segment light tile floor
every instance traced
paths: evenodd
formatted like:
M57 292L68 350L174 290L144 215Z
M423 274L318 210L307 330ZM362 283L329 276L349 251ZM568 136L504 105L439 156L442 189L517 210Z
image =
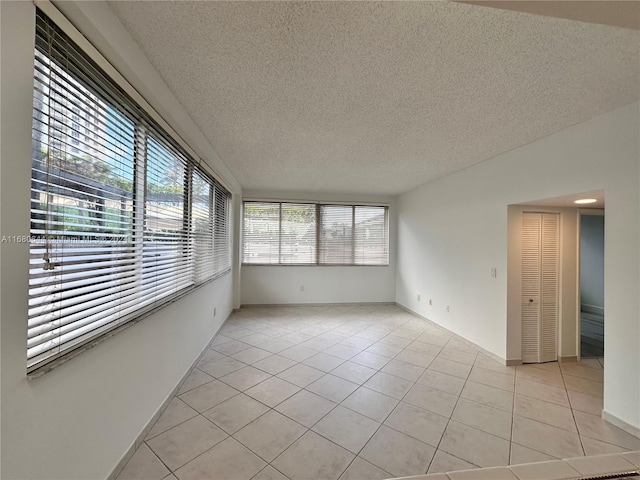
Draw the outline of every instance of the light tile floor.
M579 363L550 363L507 368L443 328L393 306L299 306L294 307L244 308L232 315L120 475L118 479L241 480L309 479L320 480L369 480L529 462L640 449L640 440L602 420L603 370L602 359L589 359Z

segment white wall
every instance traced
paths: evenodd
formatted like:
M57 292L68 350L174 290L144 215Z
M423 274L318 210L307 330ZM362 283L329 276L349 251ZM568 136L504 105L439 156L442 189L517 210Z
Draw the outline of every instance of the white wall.
M395 197L365 195L292 192L274 192L244 191L244 198L253 199L293 201L350 202L356 203L361 202L385 204L389 207L390 265L385 267L371 266L364 267L352 266L272 266L242 265L241 300L243 305L321 303L350 303L395 302L396 210ZM304 285L304 292L300 291L300 285Z
M242 305L345 303L394 302L394 269L390 267L378 267L302 266L242 266ZM300 285L304 285L304 292L300 291Z
M26 364L28 271L28 243L1 243L0 247L1 435L1 479L102 479L108 476L220 326L233 307L233 275L227 275L198 289L189 295L126 329L37 379L26 380ZM28 235L29 229L32 85L35 8L32 3L2 1L0 5L1 86L0 159L0 223L2 235ZM147 99L161 110L172 110L166 118L200 151L216 166L215 152L206 143L166 88L104 5L87 2L81 5L101 24L101 38L110 40L120 53L109 60L136 71L136 81L143 82ZM236 196L241 193L236 181L223 171ZM85 21L83 31L87 35L93 31ZM213 317L214 306L218 313Z
M640 429L640 305L639 246L640 242L639 175L639 106L636 102L419 188L400 196L398 200L398 269L396 285L397 302L451 329L503 358L508 358L509 346L520 342L519 335L507 338L507 205L605 188L607 219L605 230L605 413ZM490 267L497 267L497 278L490 278ZM433 298L433 307L427 305L427 298ZM422 294L422 301L417 301L416 294ZM445 311L445 305L451 305L450 312Z

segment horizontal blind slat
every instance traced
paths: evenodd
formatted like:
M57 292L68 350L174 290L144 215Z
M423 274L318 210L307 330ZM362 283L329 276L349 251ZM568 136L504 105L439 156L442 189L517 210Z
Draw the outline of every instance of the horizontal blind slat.
M36 45L34 56L31 209L29 277L28 369L32 370L138 316L207 280L231 269L230 193L201 169L195 160L51 21L37 8Z
M333 204L313 204L278 202L244 201L243 206L243 222L242 259L244 264L301 265L389 265L388 206Z

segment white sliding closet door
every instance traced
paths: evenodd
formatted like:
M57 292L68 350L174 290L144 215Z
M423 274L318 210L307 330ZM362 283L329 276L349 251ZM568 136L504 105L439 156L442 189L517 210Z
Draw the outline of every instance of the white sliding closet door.
M537 363L557 360L557 345L559 289L559 213L522 213L522 362L527 363Z

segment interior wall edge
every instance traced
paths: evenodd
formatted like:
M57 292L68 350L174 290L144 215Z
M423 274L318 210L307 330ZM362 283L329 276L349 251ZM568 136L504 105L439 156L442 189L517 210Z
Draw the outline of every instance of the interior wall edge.
M501 364L507 366L518 365L523 362L519 359L508 359L504 358L499 355L492 352L468 339L462 335L451 330L435 321L434 321L404 305L395 301L395 305L404 310L418 317L426 320L437 325L451 334L461 338L467 343L480 351L480 352Z
M640 439L640 427L631 424L604 409L602 411L602 419L607 422L612 424L620 428L630 434Z

